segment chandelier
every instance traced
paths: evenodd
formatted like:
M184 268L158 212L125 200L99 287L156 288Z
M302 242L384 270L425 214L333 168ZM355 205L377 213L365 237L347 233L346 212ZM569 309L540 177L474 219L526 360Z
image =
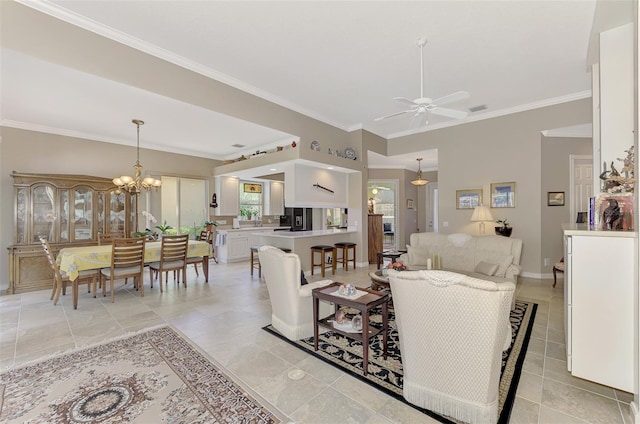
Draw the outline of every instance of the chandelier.
M413 181L412 179L410 183L416 186L423 186L427 184L428 180L422 178L422 173L420 165L422 158L417 158L419 168L418 169L416 177Z
M126 190L131 193L140 193L144 189L149 190L153 187L156 191L162 184L161 180L155 179L151 177L146 177L142 180L141 173L142 164L140 166L139 155L139 139L140 125L144 125L144 121L137 119L133 119L132 121L137 127L137 160L134 166L135 170L135 177L128 176L128 175L117 177L112 180L115 185L120 189Z

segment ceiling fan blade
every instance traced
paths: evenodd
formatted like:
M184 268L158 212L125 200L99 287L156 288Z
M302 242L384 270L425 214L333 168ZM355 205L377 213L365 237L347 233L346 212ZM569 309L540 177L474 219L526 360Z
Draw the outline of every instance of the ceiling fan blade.
M452 109L437 107L435 108L430 110L430 112L434 114L452 118L461 119L462 119L468 116L467 112Z
M454 93L438 98L432 101L432 105L438 106L459 101L468 99L471 95L467 92L463 91L459 91Z
M380 117L374 119L374 122L376 122L389 118L403 114L413 112L412 110L407 110L399 112L398 112Z
M410 99L409 99L405 97L395 97L392 99L401 103L416 107L420 106L419 105L419 104Z

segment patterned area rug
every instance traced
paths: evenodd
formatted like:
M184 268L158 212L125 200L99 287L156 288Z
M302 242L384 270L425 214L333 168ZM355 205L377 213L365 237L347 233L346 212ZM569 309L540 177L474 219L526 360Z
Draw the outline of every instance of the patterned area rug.
M126 422L149 423L169 422L176 423L281 423L282 419L260 404L258 400L220 371L220 367L200 353L175 331L166 326L132 335L113 341L64 354L0 374L0 421L7 423L29 422L38 423L122 423Z
M362 343L329 331L320 335L319 350L314 352L314 337L293 342L287 339L270 325L262 328L274 335L365 382L421 411L442 423L456 423L427 409L420 408L405 401L402 395L403 373L394 313L390 311L389 322L388 359L384 360L382 354L382 334L370 340L368 375L362 376ZM537 304L516 300L516 308L511 312L512 339L510 348L503 352L501 375L499 390L499 424L508 423L518 384L537 309ZM381 326L381 315L370 315L370 321L373 326Z

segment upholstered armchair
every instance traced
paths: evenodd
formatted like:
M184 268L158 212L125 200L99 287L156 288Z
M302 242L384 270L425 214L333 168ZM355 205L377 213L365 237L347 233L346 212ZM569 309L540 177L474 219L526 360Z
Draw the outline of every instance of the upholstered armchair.
M498 396L502 351L510 346L511 330L509 317L515 286L512 282L496 283L446 271L388 271L397 323L404 376L403 385L403 396L408 402L464 422L475 423L496 423L498 418Z
M297 340L313 336L313 312L311 290L331 284L332 280L323 280L301 285L301 266L298 254L286 253L276 247L264 245L258 249L259 258L271 301L272 309L272 326L290 340ZM320 301L320 317L326 316L334 312L334 306Z

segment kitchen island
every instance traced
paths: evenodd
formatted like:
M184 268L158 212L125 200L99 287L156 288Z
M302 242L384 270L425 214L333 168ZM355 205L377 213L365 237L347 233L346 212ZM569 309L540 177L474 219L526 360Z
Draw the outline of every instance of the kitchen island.
M259 235L265 233L273 233L274 231L283 229L282 227L268 226L261 227L245 226L246 227L235 229L228 228L224 229L217 229L216 234L215 244L217 248L218 260L222 263L228 263L249 260L250 256L250 247L261 244ZM287 231L278 231L281 232L289 232Z
M284 231L264 232L256 233L260 239L260 245L269 245L281 248L287 248L291 249L292 253L296 253L300 258L302 270L309 273L311 269L311 255L310 250L311 246L320 245L328 245L332 246L338 242L352 242L357 243L358 235L356 227L350 227L345 229L316 230L308 231L296 231L290 232Z

